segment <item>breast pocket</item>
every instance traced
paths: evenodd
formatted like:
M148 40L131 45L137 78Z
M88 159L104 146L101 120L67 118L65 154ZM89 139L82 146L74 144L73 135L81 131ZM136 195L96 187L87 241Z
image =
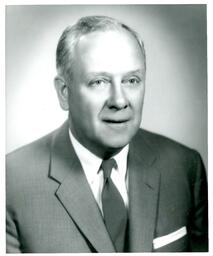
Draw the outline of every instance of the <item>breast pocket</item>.
M155 238L153 241L153 250L157 252L181 252L188 251L188 243L187 230L185 226L182 227L166 235L159 237Z

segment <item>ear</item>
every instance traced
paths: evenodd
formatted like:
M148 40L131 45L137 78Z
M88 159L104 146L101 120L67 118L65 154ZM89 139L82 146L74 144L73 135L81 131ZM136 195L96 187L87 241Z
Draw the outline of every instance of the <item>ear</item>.
M56 76L54 80L55 88L57 92L57 94L61 108L66 111L69 110L69 100L68 91L68 87L63 77L59 76Z

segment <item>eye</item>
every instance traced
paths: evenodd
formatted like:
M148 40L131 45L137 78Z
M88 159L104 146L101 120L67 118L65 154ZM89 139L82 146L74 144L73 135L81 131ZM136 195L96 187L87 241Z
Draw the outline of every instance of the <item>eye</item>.
M124 84L134 86L134 85L138 85L141 81L141 79L137 77L131 77L123 81Z
M139 80L135 78L131 78L127 81L131 84L135 84L139 82Z
M96 87L101 87L109 83L109 81L105 79L96 79L94 80L93 80L89 82L89 86Z
M97 80L93 82L93 84L99 86L104 84L106 82L103 80Z

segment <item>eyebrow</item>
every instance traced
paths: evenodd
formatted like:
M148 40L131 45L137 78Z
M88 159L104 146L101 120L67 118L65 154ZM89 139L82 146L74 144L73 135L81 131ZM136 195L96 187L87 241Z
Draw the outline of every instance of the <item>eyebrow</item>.
M101 71L99 72L92 72L88 73L87 77L89 78L95 76L101 76L99 75L106 76L112 76L112 74L107 72ZM123 75L126 76L134 74L143 74L144 72L144 70L142 69L137 69L135 70L129 71Z
M144 70L142 69L138 69L136 70L130 71L125 74L127 76L133 74L143 74L144 72Z

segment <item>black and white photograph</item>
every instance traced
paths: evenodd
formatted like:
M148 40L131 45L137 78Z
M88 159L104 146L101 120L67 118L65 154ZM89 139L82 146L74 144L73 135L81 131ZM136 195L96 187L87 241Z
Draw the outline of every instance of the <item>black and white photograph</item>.
M208 106L208 96L207 4L77 4L17 5L5 5L5 205L5 253L94 253L209 252L209 201Z

